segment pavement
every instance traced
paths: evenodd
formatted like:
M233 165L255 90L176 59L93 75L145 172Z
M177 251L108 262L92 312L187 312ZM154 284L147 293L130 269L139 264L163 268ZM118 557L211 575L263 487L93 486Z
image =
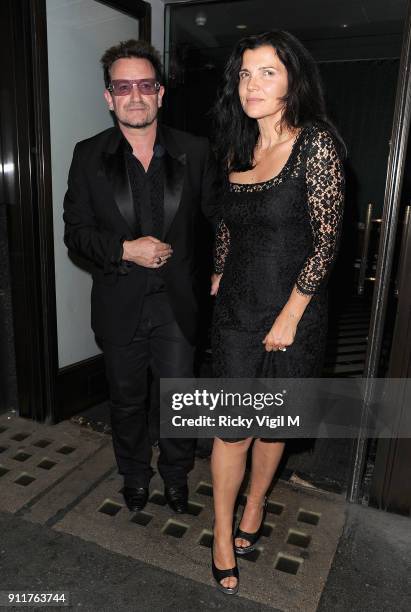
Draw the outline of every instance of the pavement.
M42 425L7 414L0 417L0 609L58 610L62 608L2 605L6 592L67 592L70 598L66 609L93 611L145 612L150 610L192 612L200 610L309 612L354 611L411 611L411 538L410 519L364 506L348 504L343 495L298 483L278 481L271 495L264 536L254 558L240 561L240 593L234 597L225 596L214 587L210 572L210 538L212 519L212 498L208 459L198 459L190 478L190 514L175 516L164 503L160 480L153 478L150 501L143 513L128 513L120 493L121 483L115 469L109 436L66 422L54 426Z

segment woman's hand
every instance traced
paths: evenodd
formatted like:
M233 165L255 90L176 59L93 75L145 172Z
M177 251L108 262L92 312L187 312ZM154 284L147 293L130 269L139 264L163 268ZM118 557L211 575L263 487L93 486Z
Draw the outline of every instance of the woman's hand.
M313 296L302 294L295 285L287 302L274 322L273 326L264 339L265 348L268 352L272 351L283 350L294 342L295 337L298 324Z
M213 296L217 295L221 278L222 278L222 274L218 274L214 273L211 277L211 289L210 294Z
M295 338L298 321L299 320L283 309L276 319L272 327L264 339L265 349L268 352L282 350L292 344Z

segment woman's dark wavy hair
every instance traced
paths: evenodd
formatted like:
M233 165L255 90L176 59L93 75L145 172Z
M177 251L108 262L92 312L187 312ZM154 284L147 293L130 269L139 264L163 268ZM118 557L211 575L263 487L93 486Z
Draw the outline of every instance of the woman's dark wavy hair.
M345 146L337 131L326 115L324 97L319 72L314 60L302 43L290 33L280 30L276 30L255 35L247 36L238 42L232 52L225 67L223 84L213 111L215 142L215 151L221 167L231 171L245 171L253 168L253 154L259 135L258 121L248 117L243 111L238 94L239 72L241 68L243 53L249 49L255 49L262 46L270 46L274 48L279 58L286 68L288 75L288 91L284 99L285 107L281 121L284 126L295 128L305 127L314 123L324 126L331 132L344 152Z

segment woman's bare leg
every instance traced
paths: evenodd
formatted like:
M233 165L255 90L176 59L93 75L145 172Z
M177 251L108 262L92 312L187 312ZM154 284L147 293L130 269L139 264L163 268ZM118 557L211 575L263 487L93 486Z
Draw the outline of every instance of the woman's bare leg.
M284 450L285 443L281 442L264 442L257 438L254 443L252 451L252 464L249 493L247 497L247 502L240 525L240 529L249 533L253 533L257 531L261 523L263 510L264 499L268 489L271 484ZM236 538L235 543L237 547L245 547L250 545L250 542L241 538Z
M215 437L211 459L211 467L215 518L214 527L214 561L217 569L229 569L235 566L235 559L233 550L232 531L234 508L239 489L243 480L246 464L247 452L253 438L234 442L227 442ZM233 577L222 579L221 583L224 587L231 588L236 587L237 579Z

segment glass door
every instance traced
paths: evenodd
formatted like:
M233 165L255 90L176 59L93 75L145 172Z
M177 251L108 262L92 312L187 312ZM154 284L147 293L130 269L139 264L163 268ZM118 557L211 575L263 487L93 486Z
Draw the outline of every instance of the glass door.
M263 0L233 0L225 2L199 2L181 5L167 5L167 33L165 55L168 71L167 121L174 126L203 135L210 134L210 114L227 56L236 41L245 35L278 28L288 30L300 39L316 59L323 80L329 114L347 144L348 158L346 166L347 186L346 208L340 254L330 282L330 324L324 377L371 377L380 375L379 358L384 345L378 325L387 320L387 331L395 318L395 311L386 307L387 274L394 279L397 274L397 259L393 255L400 204L392 184L394 175L400 180L403 161L397 156L401 118L396 110L405 74L404 52L409 24L406 0L387 3L382 0L357 2L352 0L343 3L327 0L310 0L303 3L291 0L268 3ZM300 440L289 456L282 475L327 489L346 493L357 500L363 495L362 483L365 469L373 464L373 445L363 439L343 440L320 440L304 445ZM383 248L389 234L390 249Z

